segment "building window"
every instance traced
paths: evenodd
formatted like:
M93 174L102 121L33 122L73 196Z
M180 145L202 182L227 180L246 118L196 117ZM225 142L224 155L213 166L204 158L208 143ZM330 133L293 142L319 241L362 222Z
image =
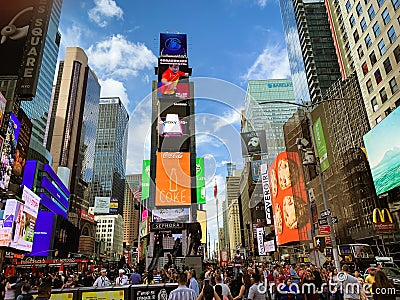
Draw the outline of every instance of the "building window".
M385 88L382 88L379 92L382 104L386 102L388 98L387 95Z
M373 29L375 37L379 36L381 31L380 32L380 28L378 22L377 22L373 25Z
M393 77L389 82L389 83L391 90L391 91L393 95L396 91L397 93L398 87L395 77Z
M379 84L382 80L382 78L381 73L379 68L374 72L375 80L376 78L376 83Z
M374 51L372 51L372 52L369 56L371 64L371 66L375 66L374 65L377 61Z
M356 29L353 34L354 40L356 44L359 39L359 35L357 29Z
M400 5L400 0L392 0L392 3L395 10L397 10Z
M378 44L379 51L381 55L385 55L384 54L386 51L386 47L383 39L382 38Z
M377 102L376 97L373 97L371 101L371 105L374 112L375 112L377 111L379 107Z
M363 12L362 7L360 3L358 3L356 7L358 17L359 16L363 13L361 12Z
M365 31L367 27L366 23L365 18L362 18L362 21L361 19L360 24L360 25L363 33Z
M395 51L393 51L396 62L397 63L399 63L400 59L400 46L398 46L393 50Z
M373 5L371 5L368 9L368 14L371 21L375 16L375 13Z
M348 0L346 3L346 7L347 13L349 13L351 9L351 5L350 0Z
M377 0L378 5L380 8L383 4L385 0Z
M355 19L353 15L351 15L349 21L351 28L353 28L355 24Z
M392 43L396 40L397 36L395 30L393 26L391 26L388 31L387 33L390 41Z
M357 50L359 58L361 59L364 55L363 49L361 45L360 45Z
M372 43L369 33L368 33L365 38L365 40L364 38L367 49L372 46Z
M368 71L368 66L366 62L365 61L362 65L363 74L366 75L367 74L369 70Z
M391 62L390 63L390 58L388 57L383 63L384 68L387 75L392 69Z
M371 79L369 79L366 83L367 89L370 94L373 90L373 87Z
M377 119L376 117L376 124L380 123L382 120L381 116L380 115Z
M387 8L385 8L381 15L384 23L385 25L389 23L388 22L390 21L390 15Z

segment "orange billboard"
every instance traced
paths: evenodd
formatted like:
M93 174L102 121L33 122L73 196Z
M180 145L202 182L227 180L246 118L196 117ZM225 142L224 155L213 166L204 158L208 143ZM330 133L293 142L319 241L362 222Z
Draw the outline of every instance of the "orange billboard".
M184 206L191 205L191 188L190 165L190 152L157 152L156 173L156 200L155 202L156 206Z
M303 178L299 156L297 152L281 152L277 157L268 170L272 203L272 209L274 217L275 229L275 233L277 237L277 244L281 245L291 242L303 240L308 240L308 232L311 227L309 217L307 202L307 196Z

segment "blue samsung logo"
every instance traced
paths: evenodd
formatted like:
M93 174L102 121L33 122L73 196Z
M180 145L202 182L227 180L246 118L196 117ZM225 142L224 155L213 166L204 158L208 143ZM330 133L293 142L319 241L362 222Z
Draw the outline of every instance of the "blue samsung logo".
M269 83L267 84L268 88L283 87L291 87L294 85L291 83Z

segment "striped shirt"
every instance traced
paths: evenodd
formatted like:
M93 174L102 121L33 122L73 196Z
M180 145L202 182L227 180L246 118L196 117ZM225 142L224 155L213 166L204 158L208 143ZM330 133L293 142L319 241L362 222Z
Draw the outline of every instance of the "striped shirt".
M170 293L168 300L196 300L197 298L196 294L195 293L192 289L190 289L185 286L179 285L178 288L177 288Z
M153 276L153 280L155 284L161 283L162 281L162 277L159 275L161 274L157 274Z

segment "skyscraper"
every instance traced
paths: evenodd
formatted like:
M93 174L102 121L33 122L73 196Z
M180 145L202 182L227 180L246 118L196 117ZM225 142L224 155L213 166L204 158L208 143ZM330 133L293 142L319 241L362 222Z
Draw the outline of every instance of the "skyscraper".
M123 213L124 229L124 241L126 245L132 247L137 245L138 233L140 218L139 204L141 200L141 180L142 174L134 174L130 175L126 175L126 179L125 192Z
M126 164L128 129L129 115L121 100L117 97L100 98L99 114L96 139L93 172L93 184L91 190L91 204L95 204L95 197L110 197L111 201L118 203L117 215L123 215Z
M264 101L274 101L278 100L295 103L292 80L288 79L273 79L269 80L249 80L245 98L245 116L248 124L243 128L242 132L257 130L264 130L266 135L267 149L268 153L265 153L265 157L269 165L274 160L277 154L283 151L285 147L283 135L283 125L297 109L296 105L291 105L278 103L258 104Z
M61 36L58 30L59 21L61 12L62 0L54 0L45 42L43 55L41 65L36 94L32 101L22 101L21 106L32 122L32 135L31 139L43 144L45 134L52 91L53 79L54 78Z
M299 61L299 56L297 38L299 37L300 44L307 80L310 97L312 102L316 102L321 100L324 93L341 75L338 60L335 49L329 24L327 11L323 0L300 1L282 0L280 2L285 34L288 47L289 61L296 89L300 87L301 91L296 90L296 94L301 94L306 95L303 86L304 80L296 78L302 73L302 65ZM295 16L296 26L294 27L293 18L293 11ZM295 73L298 69L299 74Z

